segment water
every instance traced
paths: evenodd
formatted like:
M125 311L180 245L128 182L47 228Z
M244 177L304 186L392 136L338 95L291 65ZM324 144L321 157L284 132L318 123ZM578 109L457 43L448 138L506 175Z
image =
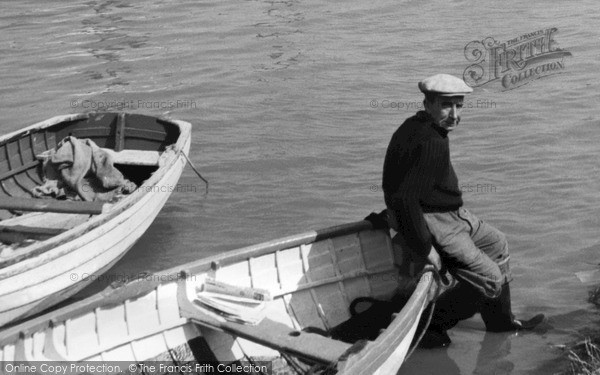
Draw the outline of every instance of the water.
M380 183L383 158L391 133L415 109L381 108L386 102L421 102L416 86L419 79L443 71L460 76L468 64L462 52L467 43L490 36L502 42L533 31L556 27L558 45L572 53L562 74L541 79L516 89L502 92L497 84L476 89L472 100L482 99L495 105L465 109L460 128L451 135L453 163L465 190L466 207L506 232L512 249L514 311L524 317L541 311L549 316L549 328L540 333L512 335L486 334L478 317L462 323L450 333L455 344L443 351L417 351L406 365L405 374L547 374L559 371L563 352L555 346L576 340L599 323L597 312L585 299L596 278L582 283L575 273L592 270L600 262L598 168L600 78L598 56L600 21L595 0L580 1L577 6L559 1L506 2L483 5L473 0L414 2L349 0L344 2L298 1L92 1L0 2L0 102L2 106L2 132L8 132L55 115L108 107L153 115L166 114L193 123L192 159L210 181L210 195L202 198L203 183L187 168L180 181L187 188L174 193L149 231L110 273L128 278L144 270L156 271L237 247L311 229L357 220L384 207Z

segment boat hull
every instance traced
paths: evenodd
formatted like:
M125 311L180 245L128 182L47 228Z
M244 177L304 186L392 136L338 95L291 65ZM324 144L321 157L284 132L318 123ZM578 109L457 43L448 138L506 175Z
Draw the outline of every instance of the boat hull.
M178 152L172 152L174 155L164 155L163 164L141 188L115 205L107 213L99 215L55 237L32 246L33 255L0 269L0 326L42 311L68 298L98 278L121 258L137 241L149 227L164 205L177 182L185 165L185 157ZM180 151L188 154L190 145L189 124L182 123L182 136L177 143Z
M179 363L193 361L204 362L208 359L221 362L269 359L277 363L285 362L281 353L287 353L311 363L335 365L339 374L390 374L398 370L404 361L416 331L421 315L432 298L436 285L430 274L401 273L397 265L403 262L401 249L395 248L387 232L371 230L368 222L359 222L320 231L309 232L246 248L171 269L143 280L137 280L113 290L108 290L77 303L0 332L0 361L66 360L71 361L140 361L167 360ZM276 298L268 304L266 320L270 326L300 338L285 341L287 346L278 346L279 338L266 335L262 321L257 327L237 325L237 332L217 318L204 320L201 312L196 315L193 299L194 290L207 277L235 284L269 289ZM382 299L388 299L400 290L404 290L411 297L386 330L356 355L341 360L342 355L351 345L303 331L307 327L329 330L351 317L348 308L354 298L367 296Z

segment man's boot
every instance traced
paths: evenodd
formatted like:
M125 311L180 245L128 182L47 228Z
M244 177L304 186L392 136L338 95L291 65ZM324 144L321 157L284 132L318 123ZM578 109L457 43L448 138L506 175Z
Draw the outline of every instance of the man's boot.
M479 309L483 320L486 326L487 331L494 332L502 332L518 330L522 329L527 330L534 328L545 320L544 314L539 314L527 321L516 319L512 313L511 308L510 288L507 282L502 287L499 297L493 299L489 298L481 298Z
M455 326L461 320L467 319L473 316L477 311L477 302L479 298L477 293L474 289L460 282L457 286L443 293L436 301L434 312L429 326L419 345L422 348L435 348L448 346L451 342L450 338L447 333L447 330Z

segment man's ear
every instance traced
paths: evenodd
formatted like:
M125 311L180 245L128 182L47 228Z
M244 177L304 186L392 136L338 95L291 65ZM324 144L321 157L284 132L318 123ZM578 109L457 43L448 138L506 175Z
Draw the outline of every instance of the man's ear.
M440 99L439 95L436 95L432 93L430 93L425 95L423 102L425 110L429 113L431 113L433 109L433 107L437 104L437 100L441 100Z
M431 112L430 109L432 104L426 97L423 101L423 105L426 112L430 113Z

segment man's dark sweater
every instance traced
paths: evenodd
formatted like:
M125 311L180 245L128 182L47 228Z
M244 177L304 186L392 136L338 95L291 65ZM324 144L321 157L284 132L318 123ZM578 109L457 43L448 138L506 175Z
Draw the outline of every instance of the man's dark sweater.
M426 257L433 242L423 215L424 212L444 212L458 209L463 203L457 177L450 161L449 144L446 130L436 126L426 112L420 111L414 116L406 120L393 135L386 153L383 172L383 187L386 206L394 213L401 234L409 247Z

